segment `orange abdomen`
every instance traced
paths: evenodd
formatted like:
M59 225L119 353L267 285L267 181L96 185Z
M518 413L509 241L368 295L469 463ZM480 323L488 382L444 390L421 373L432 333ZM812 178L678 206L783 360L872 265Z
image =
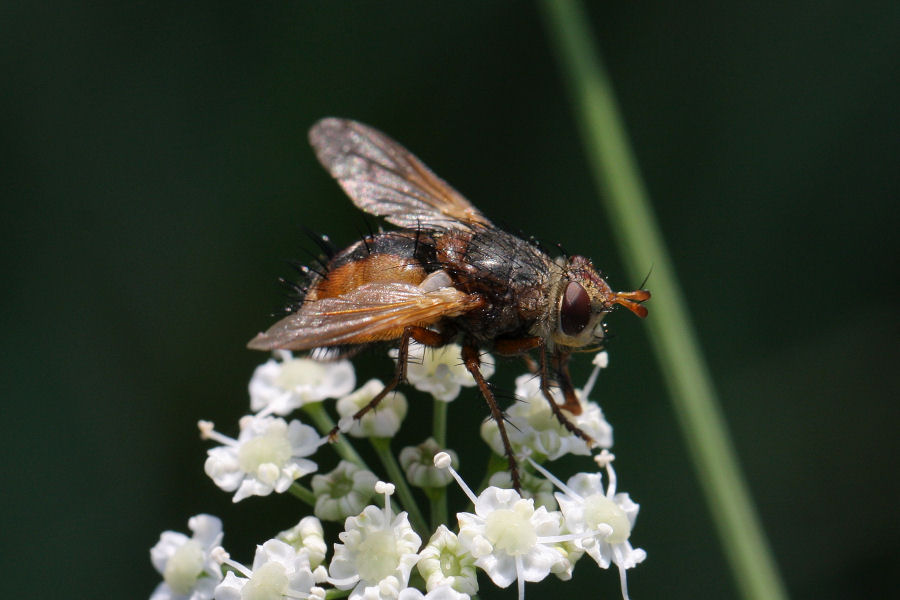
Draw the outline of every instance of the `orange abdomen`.
M316 281L307 294L306 300L311 301L319 299L340 296L367 283L388 282L407 283L413 285L419 285L427 274L421 265L414 258L391 254L373 254L347 262L338 257L331 264L344 263L329 267L327 274Z

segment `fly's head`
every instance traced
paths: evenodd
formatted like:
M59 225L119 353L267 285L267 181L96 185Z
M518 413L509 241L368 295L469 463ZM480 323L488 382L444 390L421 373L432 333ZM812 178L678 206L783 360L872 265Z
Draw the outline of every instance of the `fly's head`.
M567 259L558 259L558 265L562 267L555 283L550 305L551 309L551 337L554 344L576 349L601 344L605 334L602 321L606 315L618 305L624 306L640 317L647 316L647 310L640 303L650 298L650 293L644 289L628 292L614 292L593 266L590 260L582 256L573 256Z

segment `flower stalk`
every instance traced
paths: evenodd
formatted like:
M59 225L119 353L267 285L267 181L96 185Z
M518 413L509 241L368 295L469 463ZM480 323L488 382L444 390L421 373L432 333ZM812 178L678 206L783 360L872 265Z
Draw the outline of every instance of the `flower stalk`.
M313 422L322 435L327 435L332 431L336 424L321 403L311 403L303 406L303 409ZM339 434L336 440L332 443L332 447L340 457L361 467L369 471L369 468L365 462L343 435Z
M316 502L316 497L312 490L294 481L291 485L288 491L293 495L311 507L314 507Z
M373 437L370 441L389 476L390 480L395 483L398 496L402 505L409 513L413 528L422 535L427 535L429 528L414 497L401 468L390 448L390 439Z
M448 403L440 400L433 400L433 428L432 437L440 447L446 447L446 439Z
M652 344L676 410L684 437L699 477L737 586L745 599L785 600L787 595L739 466L681 290L628 141L611 85L590 30L583 6L576 0L541 0L540 5L550 40L565 76L582 141L624 262L632 278L639 281L653 266L653 316L648 321Z

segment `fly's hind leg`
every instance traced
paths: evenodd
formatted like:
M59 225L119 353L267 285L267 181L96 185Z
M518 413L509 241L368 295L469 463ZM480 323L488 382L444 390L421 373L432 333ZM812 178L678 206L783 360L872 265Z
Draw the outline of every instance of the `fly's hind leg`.
M441 347L450 341L449 336L418 326L407 326L401 336L398 351L397 364L394 376L376 396L366 405L352 415L353 422L359 421L366 414L377 407L379 403L405 379L410 340L412 339L428 347ZM329 441L334 442L341 431L340 424L332 429L328 435Z
M472 375L489 407L492 417L497 424L508 463L514 489L521 494L521 486L517 463L507 434L504 416L490 387L487 383L480 371L480 360L478 347L466 344L462 349L462 358L465 366Z

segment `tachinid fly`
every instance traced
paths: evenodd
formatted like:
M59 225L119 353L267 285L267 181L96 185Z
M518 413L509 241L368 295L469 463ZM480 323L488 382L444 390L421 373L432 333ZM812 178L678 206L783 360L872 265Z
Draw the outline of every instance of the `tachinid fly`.
M404 379L410 339L434 348L456 341L461 344L464 364L475 380L499 428L515 488L519 489L518 473L501 410L480 371L479 349L488 348L500 355L524 355L540 378L542 390L559 422L590 445L593 440L569 421L564 411L575 414L582 412L571 382L567 366L570 355L579 349L601 348L604 339L603 318L618 304L643 318L648 312L640 303L650 298L649 291L614 292L585 256L553 258L537 245L502 230L408 151L386 135L359 122L327 117L314 125L308 136L319 160L358 208L401 228L372 234L330 257L322 273L313 273L295 310L249 342L249 349L317 350L311 356L345 355L374 342L392 342L399 347L395 376L376 397L353 417L361 418ZM566 402L558 406L550 392L551 384L560 386ZM532 351L537 354L537 363L529 358Z

